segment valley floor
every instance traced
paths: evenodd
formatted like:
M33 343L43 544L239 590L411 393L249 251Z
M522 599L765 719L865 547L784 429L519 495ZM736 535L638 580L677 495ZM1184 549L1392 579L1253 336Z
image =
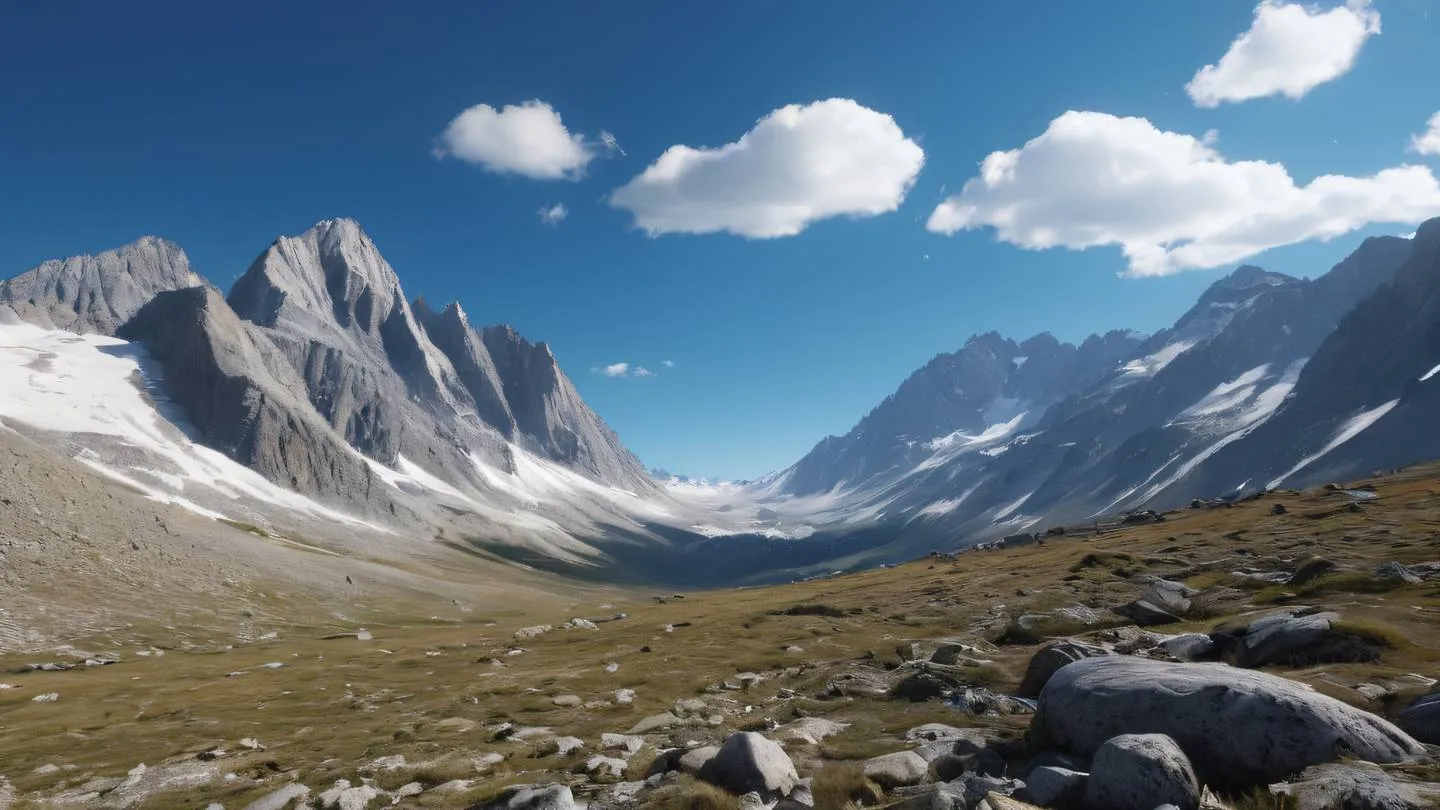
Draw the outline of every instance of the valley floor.
M129 542L148 515L100 505L101 518L75 515L101 495L40 456L6 455L5 597L0 627L10 651L0 663L0 806L284 808L255 802L295 782L323 806L362 806L469 807L517 783L564 783L593 806L726 807L736 802L686 774L637 785L663 749L718 743L739 729L780 738L822 809L865 797L888 801L861 763L918 745L905 732L930 722L985 729L998 746L1017 745L1030 721L1029 705L1011 700L1038 645L1053 637L1078 637L1151 656L1164 635L1211 629L1253 614L1299 604L1325 606L1378 654L1373 660L1316 661L1299 654L1267 669L1370 712L1393 717L1440 676L1440 586L1427 564L1440 560L1440 469L1417 469L1375 482L1364 498L1344 491L1277 492L1227 508L1181 510L1159 522L1083 539L1054 538L1041 545L928 558L896 567L784 586L675 594L584 588L497 564L486 576L401 576L389 565L325 555L170 516L166 529L184 543ZM1198 590L1179 622L1142 631L1109 609L1137 599L1155 575ZM1336 566L1307 582L1280 583L1317 556ZM1375 566L1394 562L1416 566L1414 580L1387 579ZM33 497L54 497L46 504L13 503L20 481ZM954 690L980 715L937 698ZM449 583L423 593L417 582Z

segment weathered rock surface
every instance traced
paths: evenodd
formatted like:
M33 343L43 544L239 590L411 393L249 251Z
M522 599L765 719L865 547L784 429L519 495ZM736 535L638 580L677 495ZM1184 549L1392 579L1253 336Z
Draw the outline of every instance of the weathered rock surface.
M928 767L926 761L913 751L901 751L868 759L862 764L863 773L882 787L889 790L899 787L921 784L927 779Z
M726 739L714 757L700 771L700 778L738 795L754 791L767 801L788 795L798 783L799 777L790 758L779 745L758 733L750 732L737 732Z
M157 294L167 291L206 286L205 280L191 270L187 256L176 244L154 237L145 237L118 249L97 254L48 261L25 273L0 283L0 302L25 321L45 328L112 335Z
M1440 784L1418 783L1407 777L1391 775L1376 765L1365 762L1320 765L1306 769L1293 781L1271 785L1271 793L1293 797L1295 810L1419 810L1440 806Z
M1036 804L1046 807L1070 807L1078 805L1084 795L1088 774L1055 766L1042 766L1031 769L1025 777L1026 788L1024 794L1026 799Z
M1124 734L1166 734L1177 742L1205 783L1221 787L1244 787L1277 780L1311 765L1326 763L1344 756L1391 764L1424 752L1422 745L1389 722L1283 678L1219 664L1181 664L1112 655L1075 662L1056 673L1040 697L1039 709L1030 731L1036 748L1052 747L1090 756L1112 738Z
M1045 645L1032 656L1017 692L1022 697L1037 697L1055 672L1066 665L1085 658L1112 655L1111 651L1106 648L1066 639L1051 642Z
M1400 727L1408 732L1421 742L1433 745L1440 745L1440 692L1432 692L1413 701L1398 717Z
M1092 769L1086 781L1083 802L1084 806L1096 810L1150 810L1160 804L1173 804L1181 810L1197 810L1200 800L1200 787L1195 774L1186 756L1174 740L1164 734L1128 734L1115 737L1100 746L1095 755Z
M571 788L563 785L525 785L508 788L497 799L477 805L470 810L575 810L576 806Z
M1257 619L1236 633L1235 660L1238 666L1256 668L1272 664L1299 666L1324 662L1359 662L1372 661L1379 657L1380 648L1337 627L1340 617L1337 613L1297 610L1273 614Z

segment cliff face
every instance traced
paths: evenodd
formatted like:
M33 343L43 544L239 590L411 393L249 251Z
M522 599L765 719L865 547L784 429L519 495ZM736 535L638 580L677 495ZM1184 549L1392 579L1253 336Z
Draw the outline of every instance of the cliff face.
M187 256L176 244L153 237L145 237L124 247L92 256L87 255L48 261L20 275L0 283L0 303L15 311L23 320L47 328L111 335L156 295L165 291L204 286L205 282L191 270Z

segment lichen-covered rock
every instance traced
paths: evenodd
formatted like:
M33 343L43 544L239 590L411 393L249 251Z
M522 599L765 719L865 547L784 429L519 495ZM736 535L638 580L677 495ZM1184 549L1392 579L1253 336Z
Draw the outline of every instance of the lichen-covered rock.
M1404 776L1393 776L1374 764L1363 762L1352 762L1341 764L1327 764L1306 769L1293 781L1271 785L1271 793L1293 797L1295 810L1420 810L1440 806L1440 785L1416 782Z
M890 790L898 787L911 786L925 782L928 774L928 763L913 751L901 751L871 758L865 761L862 766L864 774L883 788Z

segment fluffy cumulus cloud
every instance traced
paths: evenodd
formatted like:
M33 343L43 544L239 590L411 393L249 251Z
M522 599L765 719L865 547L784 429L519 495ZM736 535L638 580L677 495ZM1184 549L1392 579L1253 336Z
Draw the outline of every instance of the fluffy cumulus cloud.
M562 122L560 115L547 103L536 99L517 105L507 105L498 110L486 104L478 104L463 111L450 123L438 138L435 153L439 157L453 157L497 173L511 173L535 179L576 179L582 176L586 166L596 155L595 149L579 134L571 133Z
M631 371L631 376L640 378L656 376L655 373L642 366L637 366Z
M1162 275L1193 268L1211 268L1235 262L1267 249L1311 239L1328 239L1372 223L1415 223L1440 213L1440 185L1427 167L1411 165L1389 168L1367 177L1324 175L1298 186L1282 164L1259 161L1229 161L1215 150L1213 132L1201 138L1160 130L1145 118L1122 118L1103 113L1070 111L1053 120L1045 132L1018 149L991 153L981 164L980 173L933 211L926 227L943 234L991 226L1002 240L1028 249L1120 245L1129 262L1129 275Z
M1440 156L1440 112L1437 112L1430 118L1425 132L1412 136L1411 143L1411 150L1423 155Z
M716 148L670 147L655 162L611 195L610 204L633 213L636 226L651 234L727 232L750 238L773 238L797 235L813 222L835 216L870 217L898 209L924 163L924 151L907 137L891 116L864 107L852 100L836 98L804 105L791 105L770 112L739 140Z
M555 203L557 204L544 206L538 210L537 215L541 222L547 225L557 225L568 216L568 210L563 203Z
M1224 102L1239 102L1278 94L1297 100L1314 88L1342 76L1352 68L1366 39L1380 32L1380 17L1367 0L1352 0L1341 6L1325 9L1309 5L1263 0L1256 9L1252 26L1233 41L1218 63L1202 67L1185 87L1190 96L1199 107L1215 107Z

